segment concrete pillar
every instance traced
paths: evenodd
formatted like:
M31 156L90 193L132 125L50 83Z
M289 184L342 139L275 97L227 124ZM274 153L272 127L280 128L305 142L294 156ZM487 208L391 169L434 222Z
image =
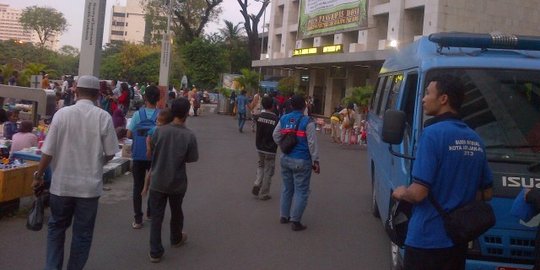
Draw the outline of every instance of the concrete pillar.
M333 101L333 80L330 75L330 69L325 69L324 76L326 77L324 78L325 84L325 98L324 111L324 115L329 115L332 113Z
M79 65L79 76L86 75L91 75L99 77L99 73L101 60L101 51L103 39L104 21L105 16L106 0L85 0L84 17L82 33L80 58Z

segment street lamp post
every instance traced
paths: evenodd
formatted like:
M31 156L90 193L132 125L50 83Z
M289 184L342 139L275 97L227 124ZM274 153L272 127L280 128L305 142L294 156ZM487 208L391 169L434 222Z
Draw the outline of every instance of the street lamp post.
M266 23L266 18L265 20L266 15L266 11L267 7L265 7L263 14L263 20L261 38L260 55L262 55L264 50L264 35ZM259 82L261 81L262 73L262 66L259 66ZM261 0L260 2L264 4L265 0ZM264 57L264 59L265 61L266 57ZM262 60L264 60L263 59L259 59ZM257 2L259 2L258 0Z
M170 26L171 25L172 5L173 0L168 0L167 21L167 26L166 31L163 35L161 52L161 56L159 78L160 100L157 104L158 108L164 108L166 103L168 86L168 82L170 69L170 64L172 48L172 38Z

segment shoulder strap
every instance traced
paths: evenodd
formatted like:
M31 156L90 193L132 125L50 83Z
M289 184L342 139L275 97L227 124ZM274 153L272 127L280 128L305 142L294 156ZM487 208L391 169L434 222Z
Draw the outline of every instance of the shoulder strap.
M298 130L300 123L304 116L302 115L299 119L295 127L295 132L298 131Z
M448 213L444 211L444 210L441 206L436 200L433 196L431 192L430 191L428 197L433 206L435 207L437 211L442 217L446 217L448 214Z
M160 111L156 108L153 113L151 117L151 120L154 121L157 119L157 116L159 112Z
M139 111L139 115L140 121L143 121L147 119L147 117L146 112L144 108L141 108Z

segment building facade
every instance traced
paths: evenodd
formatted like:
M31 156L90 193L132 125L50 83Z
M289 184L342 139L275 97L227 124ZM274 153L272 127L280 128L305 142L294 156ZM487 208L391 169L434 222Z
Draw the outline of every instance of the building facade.
M111 19L111 24L109 36L109 43L120 42L143 43L145 34L145 16L142 2L139 0L127 0L126 6L113 5Z
M10 8L9 5L0 3L0 40L13 40L20 43L31 42L35 44L40 42L39 38L33 31L29 31L25 30L19 20L22 14L22 10L18 9ZM59 45L59 36L55 35L50 38L50 40L44 45L48 48L53 50L57 50Z
M274 0L271 4L271 15L267 47L259 61L254 61L253 66L262 70L265 77L278 77L293 76L297 79L300 89L314 98L314 113L329 116L333 110L350 91L354 87L374 85L383 62L393 52L419 38L433 33L454 31L461 32L487 33L496 31L522 35L540 35L540 7L536 0L524 0L517 2L510 0L368 0L338 0L330 2L322 0Z

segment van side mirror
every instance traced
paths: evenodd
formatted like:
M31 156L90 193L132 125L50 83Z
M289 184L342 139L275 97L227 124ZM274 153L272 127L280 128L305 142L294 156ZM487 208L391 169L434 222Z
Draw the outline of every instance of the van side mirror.
M402 111L388 109L390 110L385 111L383 119L382 139L385 143L394 144L399 144L403 141L404 133L406 118L406 114Z

